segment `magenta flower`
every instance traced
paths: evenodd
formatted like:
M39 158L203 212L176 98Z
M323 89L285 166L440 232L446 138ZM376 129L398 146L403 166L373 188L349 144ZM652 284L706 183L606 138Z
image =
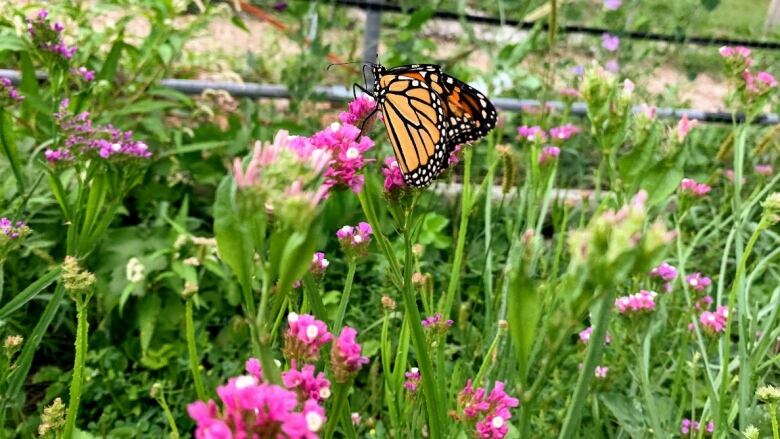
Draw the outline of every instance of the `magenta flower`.
M610 52L614 52L618 50L620 42L620 40L618 36L608 33L604 33L602 36L602 47L606 50Z
M405 377L406 379L403 386L410 394L415 394L419 386L421 378L421 375L417 367L414 367L410 369L410 371L405 373Z
M618 297L615 302L615 305L619 313L624 315L637 314L654 311L656 305L655 300L657 293L653 291L640 290L640 292L629 296Z
M585 68L581 65L576 65L572 67L571 66L570 72L576 76L581 76L584 74Z
M362 128L362 132L368 132L371 126L375 120L378 113L376 111L376 103L373 98L366 95L361 95L351 102L349 103L347 112L341 112L339 115L339 119L343 125L350 124ZM366 119L371 115L370 119Z
M729 309L725 306L718 306L715 312L706 311L702 312L699 319L701 324L707 333L714 335L725 331L728 320Z
M368 358L361 355L362 351L361 345L356 342L357 332L354 328L345 326L332 346L331 357L331 366L336 382L343 384L349 381L359 371L361 367L369 362Z
M618 9L622 6L622 1L620 0L604 0L604 9L609 11L613 11Z
M701 197L705 195L710 192L711 188L709 185L702 183L697 183L695 180L687 178L682 178L680 185L680 189L681 193L693 196L694 197Z
M564 88L560 90L559 89L559 93L563 98L574 99L581 97L581 95L577 89L575 88Z
M506 436L508 429L507 422L512 416L509 409L519 406L519 401L505 393L503 382L497 381L489 395L485 396L487 392L484 388L474 388L470 378L457 398L459 410L458 419L474 426L474 431L477 437L482 438L500 439Z
M388 193L393 193L398 190L402 190L407 187L404 181L402 172L397 160L393 157L386 157L384 162L385 166L381 169L385 177L384 184L384 190Z
M777 86L778 82L773 75L765 71L761 71L756 75L755 79L763 84L767 88L773 88Z
M320 280L324 275L329 265L329 261L325 258L325 254L322 252L317 252L313 255L309 271L311 272L315 279Z
M369 137L361 135L360 129L350 124L343 124L335 123L324 130L314 134L311 138L305 140L311 143L314 147L324 149L331 153L331 161L325 175L325 183L327 187L346 187L357 193L361 191L364 181L364 176L359 174L363 167L368 161L364 157L364 153L373 147L374 143Z
M550 138L557 140L567 140L576 134L581 132L580 128L570 123L557 127L554 127L549 130Z
M694 307L698 310L704 310L708 309L710 305L714 302L714 299L709 295L705 295L705 296L699 299L694 303Z
M277 432L282 437L314 439L318 437L317 433L325 422L324 409L314 400L308 400L300 405L296 393L275 385L264 383L254 376L246 375L229 379L228 383L216 389L223 407L220 411L213 399L207 402L197 401L186 407L190 416L196 423L195 439L227 439L247 437L267 437L267 432Z
M755 165L754 170L757 174L764 176L771 176L773 173L773 166L769 164L759 164Z
M741 46L733 47L727 46L723 46L719 49L719 53L723 58L737 57L745 59L750 59L752 54L751 49Z
M462 149L462 145L456 145L453 149L448 158L448 164L449 166L453 166L460 162L460 158L459 160L459 155Z
M712 282L710 278L705 276L698 272L696 272L691 274L686 277L686 281L691 288L697 292L701 292L711 285Z
M673 280L677 277L678 273L677 269L671 265L666 262L662 262L660 265L652 269L649 273L651 277L656 277L668 282Z
M594 374L596 378L601 379L606 379L609 371L609 367L601 366L597 366L594 371Z
M697 421L693 421L686 418L681 421L680 433L684 436L695 436L700 430L700 423ZM710 435L714 432L715 426L714 421L708 421L705 428L705 434Z
M33 18L27 18L27 26L28 33L34 45L43 51L50 53L66 61L70 60L77 50L77 46L68 46L62 39L62 34L64 27L60 22L50 23L47 10L42 10Z
M18 90L12 85L12 81L8 78L2 77L0 80L0 103L4 106L8 105L9 107L12 103L24 101L24 96L20 94Z
M249 358L245 364L245 369L247 373L253 376L259 380L262 380L262 370L260 361L256 358Z
M426 318L422 321L422 325L431 335L435 336L444 334L453 324L453 320L444 320L441 313L435 313L435 314Z
M593 327L589 326L583 330L578 333L579 339L583 344L587 344L590 340L593 331ZM604 344L610 344L612 340L610 335L607 333L605 335Z
M78 68L73 68L69 71L73 74L80 77L83 81L88 82L92 82L95 78L95 72L83 66Z
M368 254L368 249L373 231L369 223L365 222L361 222L356 226L352 226L346 225L337 231L336 235L342 247L342 249L350 255L359 256L364 256Z
M531 142L536 141L543 142L547 140L547 135L543 129L539 126L521 126L517 128L519 136Z
M30 234L30 228L22 221L16 221L15 223L6 217L2 217L0 220L0 232L4 238L0 240L0 242L5 242L8 240L16 240Z
M548 163L552 162L556 160L560 154L560 148L555 146L549 145L551 146L546 146L541 150L538 161L540 165L544 165Z
M315 367L310 364L304 365L301 370L297 370L297 362L293 359L289 370L282 373L282 380L285 387L290 390L297 391L300 403L310 399L319 402L323 401L330 397L331 393L330 386L330 381L326 378L324 373L320 372L315 375Z
M282 351L287 359L294 359L305 362L313 361L319 359L321 347L333 338L325 323L307 314L299 315L292 312L288 314L288 329L284 336L284 343Z

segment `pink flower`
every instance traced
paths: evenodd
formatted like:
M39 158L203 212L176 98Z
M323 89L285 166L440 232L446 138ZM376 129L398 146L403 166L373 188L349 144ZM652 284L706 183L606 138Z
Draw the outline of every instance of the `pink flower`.
M586 344L590 341L591 335L594 327L590 326L578 333L579 338L582 343ZM612 340L610 335L607 333L604 340L605 344L610 344Z
M459 420L469 423L474 423L475 433L480 438L500 439L506 436L508 429L507 422L512 416L509 409L519 406L519 401L505 393L503 382L497 381L489 395L485 396L487 392L484 388L474 388L470 378L465 386L458 396Z
M7 105L16 102L21 102L24 98L15 87L12 86L12 81L9 79L4 77L0 77L0 104Z
M718 306L715 312L705 311L699 316L700 324L704 327L705 331L712 335L720 333L724 331L728 322L728 315L729 311L727 306Z
M282 373L282 380L285 387L298 393L299 401L314 400L320 403L331 396L330 381L326 378L324 373L320 372L315 375L315 367L310 364L304 365L301 370L297 370L297 362L293 359L289 370Z
M595 369L594 374L596 378L601 379L606 379L609 371L609 367L599 366L598 365Z
M547 140L547 135L543 129L539 126L530 126L532 127L524 126L518 127L518 132L519 136L524 138L529 141L538 141L543 142Z
M699 124L699 121L695 119L693 120L689 119L687 114L685 113L678 123L677 128L677 138L679 142L683 142L686 137L691 130Z
M245 371L259 380L262 380L262 370L260 362L257 358L249 358L245 364Z
M710 278L705 276L698 272L696 272L691 274L686 277L686 281L690 287L694 290L699 292L703 291L710 286L712 282Z
M410 394L415 394L418 388L421 378L421 376L418 368L414 367L410 369L410 371L405 373L405 377L406 379L403 386Z
M733 169L725 169L724 171L724 175L727 180L732 183L735 181L735 173ZM741 184L745 184L747 180L745 176L743 175L741 179Z
M374 143L369 137L361 135L360 129L350 124L343 124L335 123L324 130L314 134L308 141L315 147L325 149L331 153L331 160L325 174L325 183L327 187L334 187L338 186L350 188L353 192L358 193L362 188L365 179L359 173L367 161L364 157L364 153L373 147Z
M777 86L778 82L773 75L765 71L761 71L756 75L755 79L760 82L764 84L765 87L769 88L773 88Z
M342 247L349 255L364 256L368 254L368 249L373 231L369 223L365 222L361 222L356 226L345 225L335 233Z
M693 436L700 431L700 423L697 421L693 421L689 419L684 418L681 423L680 433L684 436ZM710 435L714 432L715 426L714 422L710 420L706 423L705 434Z
M88 82L92 82L95 78L95 72L83 66L76 69L76 68L71 69L71 73L80 77L83 81Z
M604 9L610 11L616 10L620 8L622 4L622 0L604 0Z
M624 315L629 314L637 314L645 312L652 312L655 308L655 299L657 292L642 290L640 292L629 296L618 297L615 302L615 305L619 313Z
M710 296L709 295L705 295L705 296L701 298L694 303L694 307L698 310L707 309L713 303L714 299Z
M652 269L649 273L651 277L656 277L661 279L667 282L673 281L677 277L678 273L676 268L666 262L662 262L660 265Z
M347 112L343 112L339 114L339 119L342 124L349 124L360 127L362 128L363 132L367 132L376 118L376 103L373 98L366 95L361 95L351 102L349 103ZM366 119L371 115L370 119Z
M453 320L444 320L441 313L435 313L435 314L426 318L422 322L422 326L432 334L435 335L440 335L446 332L453 324Z
M405 189L406 185L404 180L402 171L397 161L394 157L385 157L385 166L381 169L385 177L384 184L384 188L385 192L391 193L397 190Z
M755 165L754 170L757 174L764 176L771 176L773 173L773 166L769 164L759 164Z
M732 47L728 46L724 46L719 49L719 53L722 57L726 58L733 57L737 57L745 59L749 59L752 54L750 49L742 46Z
M317 252L313 255L309 271L311 272L315 279L319 280L323 277L329 264L329 260L325 258L325 254L322 252Z
M618 36L608 33L604 33L602 36L602 47L606 50L610 52L614 52L618 50L620 42L620 40Z
M346 325L342 330L339 336L333 344L331 354L331 365L336 382L341 383L346 383L358 372L363 365L368 364L369 359L361 355L362 351L361 345L356 342L357 330Z
M687 178L683 178L680 184L680 190L683 194L687 194L696 197L701 197L705 195L710 192L711 188L709 185L702 183L697 183L695 180Z
M559 89L559 93L562 97L571 99L575 99L581 97L581 95L577 89L575 88L564 88L560 90Z
M448 164L449 166L453 166L459 163L459 155L462 149L462 145L456 145L453 149L448 158Z
M560 148L553 146L545 146L542 150L539 156L538 160L540 165L544 165L545 164L556 160L560 154Z
M617 72L621 69L620 68L619 62L615 59L611 59L607 61L606 61L604 66L606 70L607 71L614 74L619 73Z
M284 343L282 351L286 358L299 360L305 362L319 359L321 347L326 343L332 340L333 336L328 330L327 326L324 322L317 320L312 316L307 314L299 315L292 312L288 314L288 329L284 336Z
M580 128L574 125L568 123L558 127L554 127L550 129L549 133L552 139L561 140L566 140L576 134L581 132Z

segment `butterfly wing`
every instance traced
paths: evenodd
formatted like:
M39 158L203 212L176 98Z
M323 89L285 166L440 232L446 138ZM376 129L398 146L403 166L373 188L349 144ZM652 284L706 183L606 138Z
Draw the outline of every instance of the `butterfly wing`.
M410 66L406 69L396 68L390 70L376 72L375 96L383 118L391 144L407 185L415 187L425 187L438 176L442 169L442 163L447 161L447 140L442 133L446 130L445 113L441 99L428 85L420 73L420 66Z

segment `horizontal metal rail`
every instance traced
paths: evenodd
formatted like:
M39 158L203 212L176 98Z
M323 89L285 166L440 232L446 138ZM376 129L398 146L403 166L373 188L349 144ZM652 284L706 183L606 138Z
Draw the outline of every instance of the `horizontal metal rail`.
M208 89L223 90L237 97L260 98L288 98L292 96L286 86L275 84L223 82L219 81L183 79L164 79L159 82L160 86L168 87L186 94L197 95ZM709 112L695 109L657 108L657 116L662 118L679 119L686 115L690 119L694 119L704 122L721 123L744 122L745 116L739 113L735 114L724 112ZM526 99L504 98L499 97L491 99L497 108L505 111L516 112L522 112L546 106L553 109L560 110L565 109L565 103L558 101L550 101L544 102L533 99ZM315 86L313 98L328 101L348 101L354 98L352 91L344 86L322 86ZM767 125L780 123L780 115L773 113L766 113L757 117L752 123ZM584 116L588 113L584 102L574 102L571 108L571 114ZM18 83L20 79L19 71L0 69L0 77L10 78L14 83ZM644 106L635 106L633 110L637 112L643 111ZM39 79L45 79L45 75L39 75Z
M603 28L580 25L563 25L558 27L561 32L599 36L608 33L616 34L624 38L679 44L689 44L707 46L742 46L759 49L780 50L780 42L697 36L689 36L678 34L666 34L638 31L620 31ZM548 22L525 21L512 19L502 19L495 17L470 14L462 14L450 11L436 10L432 16L439 19L460 21L464 20L470 23L490 25L506 25L526 29L531 29L539 25L543 29L548 29ZM377 10L410 14L415 12L417 8L403 8L394 4L389 4L383 1L351 0L334 0L337 5L355 7L367 10Z

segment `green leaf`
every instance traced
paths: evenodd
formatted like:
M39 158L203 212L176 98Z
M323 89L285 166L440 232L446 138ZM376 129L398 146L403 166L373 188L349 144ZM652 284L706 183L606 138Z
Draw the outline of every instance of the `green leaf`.
M27 182L17 148L10 114L0 108L0 147L10 164L13 173L16 179L18 188L20 194L24 193Z
M317 228L313 225L305 232L296 232L291 235L287 241L280 261L279 284L279 291L285 292L292 288L293 283L297 280L301 279L308 270L311 263L311 258L315 251L317 245L316 234Z
M161 101L150 99L146 99L119 108L113 113L116 115L121 115L140 114L163 110L176 106L174 102Z
M45 274L39 278L18 294L16 295L0 309L0 320L5 320L13 313L35 297L53 283L58 277L61 270L59 266L58 266L51 269Z
M41 113L49 115L51 109L41 98L39 85L34 65L30 57L29 53L25 51L20 53L20 59L21 81L19 87L20 90L25 97L23 104L26 113L31 114L33 109Z
M527 361L536 336L537 326L541 309L541 301L534 282L525 276L522 269L516 269L510 281L508 296L508 312L507 319L509 326L509 334L517 353L521 380L526 376L528 366Z
M720 3L720 0L701 0L701 3L704 8L709 11L712 11L718 7Z
M214 229L219 256L232 270L245 290L251 289L251 272L252 250L250 242L247 238L247 234L238 220L234 200L235 187L231 176L224 177L217 190L213 211L214 219Z
M647 206L651 207L667 199L668 196L674 192L677 188L684 175L682 160L668 159L652 167L641 182L639 186L648 192Z
M636 399L630 398L624 395L616 393L601 394L600 399L616 419L619 425L627 432L630 437L646 437L644 423L641 417L641 412L636 405Z
M102 67L96 77L96 81L105 80L111 81L115 77L122 51L125 46L123 39L123 32L120 31L109 52Z
M147 295L141 300L138 311L138 324L140 332L140 343L143 354L148 350L155 327L158 315L160 311L161 301L158 295L152 294Z
M24 41L18 37L14 35L4 34L0 40L0 52L5 51L10 51L19 52L25 50L26 48Z

